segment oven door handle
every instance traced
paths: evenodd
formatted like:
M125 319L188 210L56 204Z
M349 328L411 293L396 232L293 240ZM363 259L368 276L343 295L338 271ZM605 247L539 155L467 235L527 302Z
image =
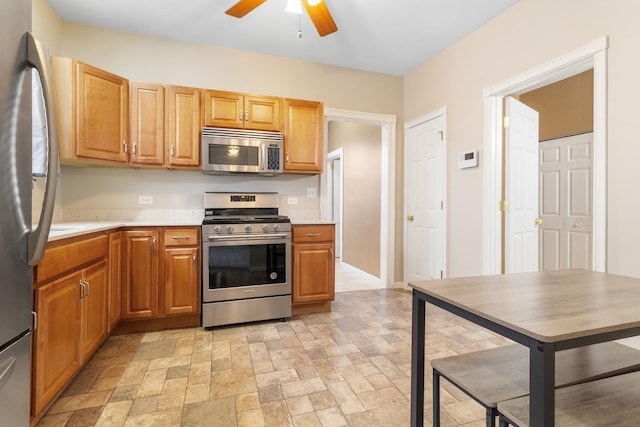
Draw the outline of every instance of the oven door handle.
M211 235L207 236L207 240L212 241L226 241L235 240L239 241L254 240L280 240L289 238L288 234L262 234L258 235L246 235L248 236L241 235L225 236Z

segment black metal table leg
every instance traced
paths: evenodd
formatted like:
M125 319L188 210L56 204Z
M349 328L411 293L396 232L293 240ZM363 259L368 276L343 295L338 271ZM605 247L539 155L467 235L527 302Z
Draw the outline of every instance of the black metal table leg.
M425 301L419 297L417 292L413 290L412 315L412 332L411 365L411 426L416 427L422 427L424 424L424 378L425 368L424 364L425 360Z
M440 427L440 376L439 372L435 369L433 369L433 376L432 380L433 384L433 393L432 397L433 413L433 427Z
M530 426L553 427L555 420L555 344L551 343L539 342L535 340L530 340Z

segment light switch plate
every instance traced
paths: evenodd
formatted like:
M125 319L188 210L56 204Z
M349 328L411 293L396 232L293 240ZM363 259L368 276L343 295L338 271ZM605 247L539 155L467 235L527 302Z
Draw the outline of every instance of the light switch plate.
M287 204L291 205L295 205L298 204L298 200L297 197L288 197L287 200Z
M306 196L309 198L315 198L317 195L316 188L314 187L308 187Z

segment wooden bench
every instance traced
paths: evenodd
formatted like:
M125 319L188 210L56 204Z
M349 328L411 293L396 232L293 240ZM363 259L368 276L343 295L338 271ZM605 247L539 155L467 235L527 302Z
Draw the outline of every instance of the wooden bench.
M486 427L493 427L499 411L498 403L529 395L529 349L519 344L514 344L501 347L432 360L433 374L433 426L440 426L440 376L445 378L476 401L486 409ZM636 349L614 342L607 342L598 344L556 352L556 388L564 387L640 370L640 351Z
M640 372L635 372L563 388L555 391L555 425L564 427L583 426L638 426L640 422ZM498 410L500 414L500 427L514 424L520 427L525 427L529 425L529 395L523 397L498 403Z

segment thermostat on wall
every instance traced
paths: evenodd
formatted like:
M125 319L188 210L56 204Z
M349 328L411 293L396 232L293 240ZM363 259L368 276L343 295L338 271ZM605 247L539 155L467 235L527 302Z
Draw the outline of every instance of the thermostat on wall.
M460 152L458 155L458 164L460 169L469 168L478 166L478 153L477 149L472 151Z

